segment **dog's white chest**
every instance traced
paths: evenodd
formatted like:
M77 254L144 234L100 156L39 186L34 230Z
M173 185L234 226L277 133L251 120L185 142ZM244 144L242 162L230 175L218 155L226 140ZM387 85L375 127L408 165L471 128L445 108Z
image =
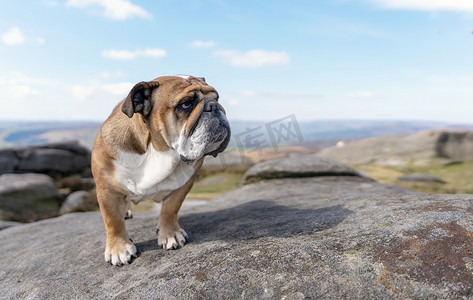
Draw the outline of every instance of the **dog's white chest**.
M150 143L147 153L140 154L121 151L117 160L114 161L115 169L115 177L121 183L123 187L128 193L127 199L135 202L139 202L143 200L150 200L161 201L172 191L179 188L187 182L194 173L194 165L182 162L178 153L174 150L170 150L163 152L156 151Z

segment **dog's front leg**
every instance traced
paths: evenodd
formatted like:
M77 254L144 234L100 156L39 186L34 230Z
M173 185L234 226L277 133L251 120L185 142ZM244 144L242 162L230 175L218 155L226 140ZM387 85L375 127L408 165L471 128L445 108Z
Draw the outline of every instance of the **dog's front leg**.
M189 181L180 188L170 193L168 197L162 202L162 206L158 223L158 245L166 250L175 249L184 246L185 242L188 237L185 231L178 225L178 213L183 201L193 185L194 177L192 177Z
M128 264L132 257L135 257L137 251L135 246L129 238L125 225L125 216L127 205L125 198L125 196L110 189L106 189L97 187L97 197L105 224L107 237L106 241L105 260L112 263L114 265L119 265Z

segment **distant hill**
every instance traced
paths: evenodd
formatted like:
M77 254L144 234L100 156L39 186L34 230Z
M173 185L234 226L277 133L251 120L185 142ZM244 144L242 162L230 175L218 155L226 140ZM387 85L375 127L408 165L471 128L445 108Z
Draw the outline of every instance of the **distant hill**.
M60 142L74 140L78 140L84 145L91 148L98 130L100 123L96 122L27 122L23 121L15 122L10 122L0 121L0 148L4 148L18 146L23 146L47 143L50 142Z
M257 121L241 121L235 120L231 121L232 133L233 138L230 147L242 147L257 146L264 147L301 145L314 148L321 148L333 145L339 140L351 141L376 136L411 133L429 129L460 128L473 129L473 125L458 125L439 122L413 121L377 121L343 120L321 121L297 121L289 117L284 119L271 122ZM30 122L22 121L14 122L0 121L0 148L30 145L52 142L58 142L72 140L78 140L84 145L91 148L100 124L99 122Z
M425 165L448 164L469 161L473 161L473 131L443 130L427 130L409 134L399 134L367 138L326 148L316 154L319 156L329 158L345 164L356 165L402 166L417 165Z

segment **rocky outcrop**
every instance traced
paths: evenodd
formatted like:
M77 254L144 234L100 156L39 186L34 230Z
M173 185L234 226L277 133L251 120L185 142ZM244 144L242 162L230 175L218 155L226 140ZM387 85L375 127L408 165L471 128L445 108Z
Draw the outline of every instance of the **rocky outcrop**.
M330 158L346 164L362 165L369 164L373 164L387 166L403 166L411 164L419 165L438 164L445 164L473 160L473 132L437 131L424 131L413 134L403 134L368 138L347 143L342 146L325 148L317 154L317 156Z
M54 216L57 216L60 205L63 199L56 188L53 180L49 176L42 174L4 174L0 176L0 220L9 220L25 222L29 222Z
M103 258L105 229L99 212L76 213L31 224L16 226L0 231L0 266L0 289L5 299L88 299L92 298L137 299L404 299L456 299L473 297L473 195L431 195L412 191L396 186L380 184L366 178L355 176L318 176L269 179L244 185L204 205L183 208L179 222L189 235L190 242L180 250L166 251L158 248L155 231L156 213L135 213L134 218L126 221L128 230L138 250L138 257L129 265L117 267L106 264Z
M13 149L0 150L0 174L11 173L40 173L66 175L82 173L90 167L90 151L86 148L82 146L75 140L70 142L45 144L36 146L21 147Z
M468 132L441 132L438 137L435 147L436 154L441 157L449 158L455 161L462 161L473 160L473 130Z
M83 190L79 190L74 192L67 196L66 200L62 204L59 211L60 214L64 214L74 212L83 212L96 210L99 208L95 191L91 192Z
M305 177L328 176L361 176L359 172L335 161L325 158L321 158L310 155L295 155L293 156L278 159L265 161L250 167L246 172L241 180L242 184L246 184L266 179L285 178L298 178Z
M63 212L80 211L87 209L97 209L94 190L95 186L93 179L84 177L91 177L90 170L90 151L75 141L61 143L53 143L35 146L20 147L12 149L0 150L0 178L0 189L4 189L0 194L0 220L12 220L24 222L34 221L48 217L57 216L59 212L59 208L65 197L78 190L85 190L89 192L87 197L82 197L83 201L79 204L77 194L64 205ZM57 179L56 184L51 177Z

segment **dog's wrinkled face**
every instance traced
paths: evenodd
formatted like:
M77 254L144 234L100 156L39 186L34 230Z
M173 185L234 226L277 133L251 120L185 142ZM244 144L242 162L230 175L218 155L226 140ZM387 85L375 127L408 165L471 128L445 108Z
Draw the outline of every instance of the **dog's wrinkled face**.
M153 139L162 140L169 147L177 151L183 160L190 163L208 154L215 156L226 148L230 139L230 127L223 108L218 102L218 94L216 90L207 84L203 78L179 75L175 76L160 77L150 82L143 82L136 85L132 90L122 106L122 111L130 117L137 112L144 116Z

